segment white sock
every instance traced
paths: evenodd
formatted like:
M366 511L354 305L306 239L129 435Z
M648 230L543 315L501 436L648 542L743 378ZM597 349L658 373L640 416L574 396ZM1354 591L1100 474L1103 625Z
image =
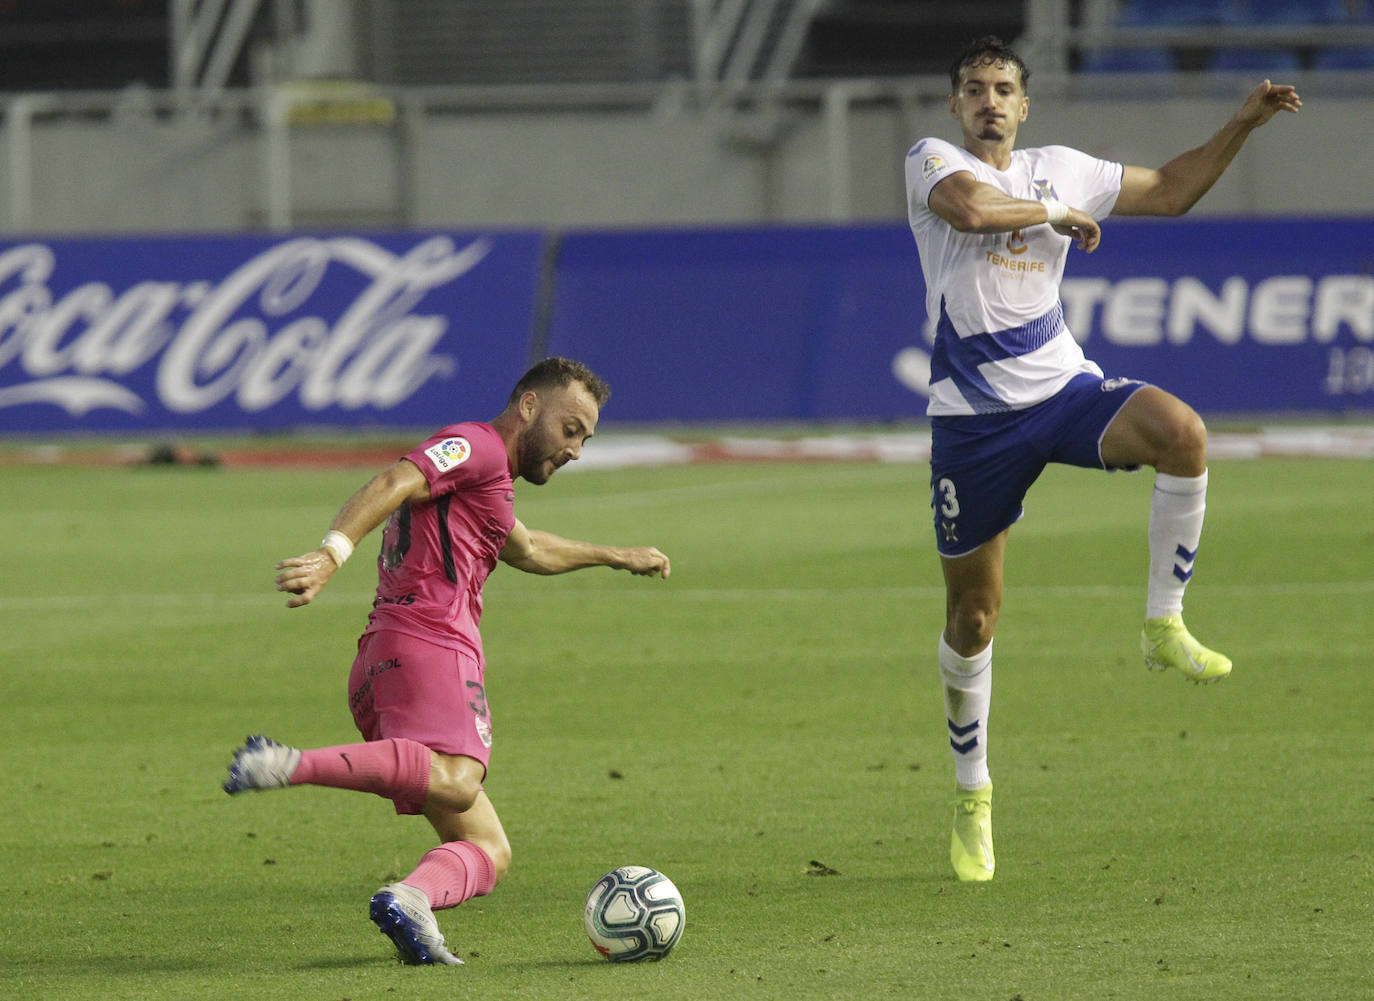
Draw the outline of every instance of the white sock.
M1184 591L1192 574L1204 518L1208 476L1206 470L1199 477L1180 477L1162 473L1156 475L1150 513L1148 534L1150 558L1146 618L1154 618L1181 613Z
M987 760L987 725L992 684L992 644L973 656L966 659L949 646L942 633L939 645L939 659L950 742L958 787L970 790L980 788L990 782Z

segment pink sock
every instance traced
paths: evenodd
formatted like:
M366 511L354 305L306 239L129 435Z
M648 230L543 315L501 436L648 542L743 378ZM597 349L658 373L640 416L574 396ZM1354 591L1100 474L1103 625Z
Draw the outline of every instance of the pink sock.
M363 743L303 751L300 763L290 780L292 785L311 784L373 793L386 798L421 803L425 800L429 787L431 752L425 745L402 737Z
M411 875L402 881L426 893L433 910L455 907L473 897L489 894L495 885L494 863L484 850L471 842L459 841L442 844L426 854Z

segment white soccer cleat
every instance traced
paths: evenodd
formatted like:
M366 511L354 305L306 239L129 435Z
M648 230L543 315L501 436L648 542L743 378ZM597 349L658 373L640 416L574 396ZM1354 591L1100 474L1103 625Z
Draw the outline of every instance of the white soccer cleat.
M452 954L446 947L444 937L439 929L426 894L417 888L400 882L383 886L371 898L369 910L371 919L392 941L396 948L399 960L408 965L463 965L463 960Z
M290 780L301 760L302 751L280 743L261 735L247 737L244 746L235 751L233 760L229 767L229 776L223 785L224 790L231 795L248 790L263 790L284 788L290 785Z

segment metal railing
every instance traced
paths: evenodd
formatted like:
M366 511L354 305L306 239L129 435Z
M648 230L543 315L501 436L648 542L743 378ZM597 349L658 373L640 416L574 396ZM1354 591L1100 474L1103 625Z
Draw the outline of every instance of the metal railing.
M292 131L313 125L397 131L397 148L405 142L403 132L442 116L608 111L659 120L672 115L710 115L725 137L746 138L741 147L776 149L786 142L788 121L818 124L823 140L826 217L840 221L851 217L854 167L849 139L855 110L880 105L899 115L908 107L937 105L948 91L948 80L938 76L803 81L790 76L808 23L819 11L821 0L694 0L695 78L653 83L382 88L343 84L333 88L290 82L247 90L224 87L226 69L243 43L242 23L260 9L262 0L172 0L176 23L176 86L166 91L18 94L2 99L4 182L8 215L0 224L7 231L25 231L35 224L35 131L62 118L114 125L131 116L216 123L257 145L263 223L272 229L289 229L297 217L292 180ZM1017 41L1036 69L1037 88L1056 90L1070 98L1131 97L1154 100L1215 94L1218 73L1149 74L1147 87L1138 73L1077 75L1069 72L1073 53L1086 48L1198 43L1198 31L1167 28L1123 29L1100 17L1072 20L1068 0L1027 0L1027 36ZM1207 26L1207 44L1374 45L1374 24L1273 27ZM1374 72L1309 71L1295 82L1319 81L1327 94L1374 97Z

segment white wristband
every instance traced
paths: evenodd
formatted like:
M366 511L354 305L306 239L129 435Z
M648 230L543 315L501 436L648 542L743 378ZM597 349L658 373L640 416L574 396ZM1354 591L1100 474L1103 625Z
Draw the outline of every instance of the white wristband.
M1046 208L1048 217L1047 222L1052 225L1057 225L1062 224L1065 220L1069 211L1069 206L1062 202L1056 199L1043 199L1042 203Z
M340 568L353 552L354 546L351 540L343 533L336 530L330 530L322 541L320 547L326 551Z

